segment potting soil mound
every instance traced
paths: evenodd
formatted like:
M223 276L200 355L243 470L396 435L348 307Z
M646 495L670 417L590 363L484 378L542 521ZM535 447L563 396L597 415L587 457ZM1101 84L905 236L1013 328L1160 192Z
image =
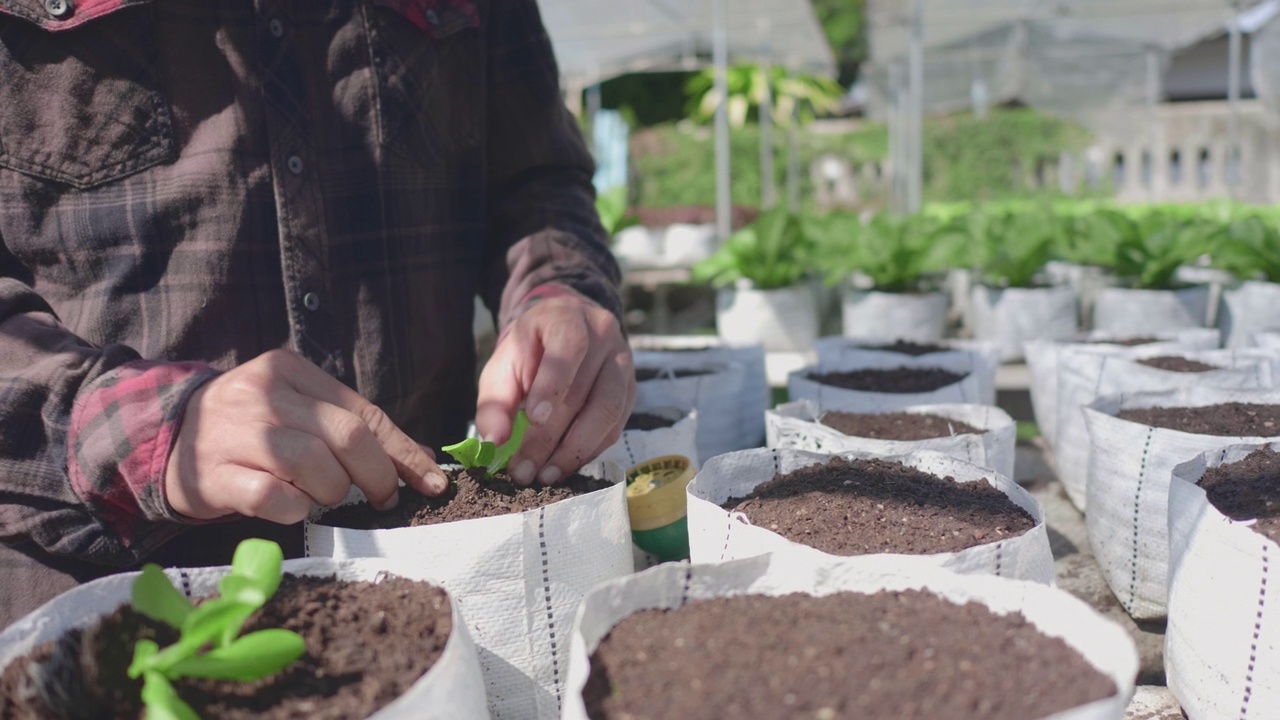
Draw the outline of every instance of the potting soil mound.
M1116 694L1116 685L1063 641L1042 634L1020 614L997 615L975 602L957 606L927 591L847 593L819 597L797 594L779 597L751 596L694 601L676 610L641 610L618 623L590 657L591 671L582 695L590 718L618 720L700 719L771 720L783 718L870 720L1032 720Z
M940 478L898 463L877 459L834 459L780 475L761 485L744 498L731 498L722 507L743 513L752 524L830 554L848 556L878 553L930 554L956 551L1017 536L1036 526L1032 517L999 490L983 481L958 483L949 478Z
M967 376L938 368L903 368L888 369L868 369L842 372L810 373L809 378L819 383L847 389L869 392L898 393L921 393L934 391L960 381Z
M665 418L654 414L641 412L633 412L627 422L624 429L628 431L645 431L670 427L674 425L676 421Z
M1237 521L1257 520L1251 526L1253 530L1276 542L1280 542L1280 455L1269 448L1260 448L1237 462L1208 469L1198 484L1205 489L1209 502L1223 514Z
M871 344L858 346L864 349L890 352L914 356L919 356L947 351L951 349L941 345L916 343L902 340L887 344Z
M637 382L642 382L661 378L674 379L702 376L712 374L712 370L683 368L679 369L668 369L648 367L637 367L635 370L635 375Z
M1219 367L1179 356L1160 356L1139 360L1138 364L1158 369L1176 372L1193 373L1205 372L1220 369Z
M823 414L819 422L850 436L903 441L912 441L946 437L962 434L980 434L982 431L966 423L937 415L899 412L889 413L850 413L833 411Z
M1160 338L1148 336L1138 337L1111 339L1099 339L1087 341L1087 344L1110 345L1114 345L1131 347L1160 342Z
M1202 435L1237 437L1265 437L1280 436L1280 405L1265 405L1234 402L1201 407L1165 407L1122 410L1116 417L1146 425Z
M527 487L514 484L506 473L498 473L492 479L478 478L469 472L452 471L446 473L450 480L449 488L438 497L428 497L408 488L401 488L399 505L388 511L381 511L364 502L334 508L322 514L318 522L323 525L362 530L412 527L517 513L547 505L563 499L610 487L609 482L576 474L548 488L537 484Z
M443 652L452 628L451 606L445 591L432 585L393 577L374 583L285 575L276 595L246 623L244 632L280 627L301 634L307 646L304 656L276 675L252 682L185 679L174 682L177 692L203 718L365 718L396 699L433 666ZM0 680L0 718L113 718L133 720L141 717L141 681L126 676L137 639L154 639L162 648L178 639L175 629L134 612L127 604L89 628L67 632L61 639L43 645L8 666Z

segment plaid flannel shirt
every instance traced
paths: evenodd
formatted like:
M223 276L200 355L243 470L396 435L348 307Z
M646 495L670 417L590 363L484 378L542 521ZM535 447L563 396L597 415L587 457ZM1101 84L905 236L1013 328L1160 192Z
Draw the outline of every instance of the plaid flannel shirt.
M461 436L475 403L472 297L479 294L503 324L511 322L537 288L561 283L618 313L618 273L593 208L591 160L559 94L557 68L534 0L0 0L0 626L76 582L152 558L175 564L225 563L236 540L250 534L271 536L298 552L299 532L242 521L196 525L183 522L163 498L161 479L188 396L215 374L277 347L291 347L380 406L410 435L433 448Z

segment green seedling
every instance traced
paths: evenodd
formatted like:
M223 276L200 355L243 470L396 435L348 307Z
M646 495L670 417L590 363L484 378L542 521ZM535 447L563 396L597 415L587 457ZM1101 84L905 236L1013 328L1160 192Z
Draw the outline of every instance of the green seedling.
M453 445L442 447L448 453L465 469L484 468L486 477L490 477L505 468L520 446L529 423L526 413L523 409L518 411L509 439L499 447L491 442L472 437Z
M241 541L235 552L230 573L219 582L219 596L196 607L175 588L159 566L148 563L132 586L132 606L137 612L180 630L179 641L162 649L152 640L138 640L128 676L143 679L142 697L148 720L199 720L193 709L178 696L171 683L182 678L202 678L248 682L261 679L283 670L306 651L302 637L285 629L267 629L240 636L245 621L274 595L281 581L283 554L277 543L259 539Z

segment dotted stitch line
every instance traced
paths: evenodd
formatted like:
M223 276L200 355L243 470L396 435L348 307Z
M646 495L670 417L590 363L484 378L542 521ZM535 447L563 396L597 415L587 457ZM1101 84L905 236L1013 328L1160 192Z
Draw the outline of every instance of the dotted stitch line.
M184 594L189 598L192 597L192 590L189 576L186 570L179 569L179 574L183 589Z
M1267 578L1269 567L1269 560L1267 554L1268 546L1264 543L1262 547L1262 574L1260 585L1258 605L1250 654L1245 681L1245 687L1240 716L1242 720L1247 717L1249 704L1251 699L1253 678L1261 629L1262 619L1264 614L1267 585Z
M1155 428L1149 426L1144 444L1137 485L1135 489L1133 509L1133 526L1132 541L1133 546L1131 562L1131 579L1129 589L1130 598L1128 612L1133 613L1136 602L1136 590L1137 568L1139 549L1139 524L1140 506L1139 501L1146 470L1151 442Z
M685 574L682 589L680 606L682 607L687 603L689 590L691 585L692 573L692 564L687 562L685 564Z
M633 467L637 464L633 450L631 446L629 434L628 432L624 431L622 435L626 451L630 460L630 464L629 467Z
M539 508L538 521L538 529L542 576L543 580L550 648L550 656L552 661L553 677L557 706L557 710L561 709L562 700L558 667L558 650L556 638L549 573L549 565L545 529L545 507Z
M995 575L1001 578L1002 574L1003 546L1003 541L996 544L996 554Z

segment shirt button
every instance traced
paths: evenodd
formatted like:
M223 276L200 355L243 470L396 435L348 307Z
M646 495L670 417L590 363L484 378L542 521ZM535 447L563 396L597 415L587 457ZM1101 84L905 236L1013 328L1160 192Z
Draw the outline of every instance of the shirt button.
M304 295L303 302L306 309L313 312L318 310L320 308L321 302L319 295L313 292L309 292Z
M47 12L53 17L57 19L63 19L70 15L74 8L73 3L69 0L45 0L44 6Z
M290 172L296 175L298 175L302 173L304 165L302 159L296 155L292 155L287 160L287 166Z
M281 38L284 33L284 29L283 25L279 19L273 19L269 21L268 27L271 34L276 38Z

